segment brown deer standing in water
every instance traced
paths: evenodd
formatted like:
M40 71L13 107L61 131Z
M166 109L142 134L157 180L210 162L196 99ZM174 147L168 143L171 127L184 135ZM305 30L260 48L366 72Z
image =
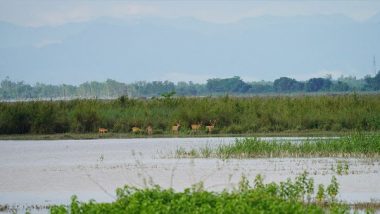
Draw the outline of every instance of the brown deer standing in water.
M202 124L202 122L195 124L191 124L192 133L197 133L200 128L201 128Z
M108 129L104 128L99 128L99 134L104 134L108 132Z
M177 121L176 125L172 126L172 133L178 134L180 126L180 123L178 122Z
M215 126L216 120L212 121L210 119L210 125L206 126L205 126L208 133L211 134Z
M133 127L132 128L132 132L136 134L140 132L141 132L141 128L135 126Z
M153 133L153 129L151 125L148 125L148 127L146 129L148 135L152 135Z

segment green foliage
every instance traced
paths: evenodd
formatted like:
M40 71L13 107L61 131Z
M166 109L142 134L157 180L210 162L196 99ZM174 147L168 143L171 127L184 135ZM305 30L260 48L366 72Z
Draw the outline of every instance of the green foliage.
M311 180L305 172L293 181L289 179L285 182L264 184L260 175L256 177L254 187L251 187L247 178L243 176L239 184L239 188L235 191L211 192L205 190L202 183L197 184L181 192L176 192L172 189L162 189L158 186L146 189L140 189L133 187L125 186L116 190L117 199L111 203L97 203L92 200L86 203L80 202L73 196L69 207L61 206L53 206L50 211L55 214L64 213L69 213L73 214L80 213L326 213L343 213L348 212L348 207L342 204L337 203L333 203L325 205L316 204L311 201L305 202L304 199L314 192L314 187L309 185Z
M210 125L210 121L217 121L212 133L243 134L259 132L312 131L352 131L356 130L375 131L380 130L380 95L354 95L328 96L271 97L263 97L241 98L227 96L216 98L207 97L203 98L187 98L177 97L169 99L152 99L148 100L134 99L123 96L115 100L87 100L53 101L19 102L0 103L0 134L13 134L36 133L40 134L74 132L80 133L97 131L99 127L107 128L112 132L130 132L133 125L144 129L148 124L152 126L154 133L171 134L171 127L175 122L180 121L182 134L190 133L192 123L201 123L205 126ZM207 134L206 129L202 128L198 133Z

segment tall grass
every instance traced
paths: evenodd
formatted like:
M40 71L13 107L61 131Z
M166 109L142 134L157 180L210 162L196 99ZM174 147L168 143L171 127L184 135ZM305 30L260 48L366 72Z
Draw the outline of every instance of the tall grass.
M300 142L288 142L266 141L255 138L236 139L235 143L224 145L220 145L212 150L207 156L207 157L230 158L258 158L281 157L371 157L380 157L380 134L363 134L359 133L353 135L335 139L327 139L307 140ZM176 153L177 157L204 157L201 147L200 151L193 150L190 152L182 149L181 152Z
M154 134L166 134L171 133L171 126L178 120L181 124L180 134L187 134L191 133L190 125L194 123L201 123L206 126L212 121L216 120L214 133L237 134L263 132L277 132L294 131L298 132L307 131L350 131L357 130L376 131L380 130L380 95L354 95L280 97L254 97L248 98L226 97L213 98L209 97L201 98L174 98L141 100L124 98L115 100L92 100L48 101L0 103L0 134L23 134L27 133L36 134L65 133L69 132L76 133L87 133L96 132L99 127L108 128L110 132L123 133L130 132L132 126L145 127L152 124ZM207 134L204 126L198 133Z

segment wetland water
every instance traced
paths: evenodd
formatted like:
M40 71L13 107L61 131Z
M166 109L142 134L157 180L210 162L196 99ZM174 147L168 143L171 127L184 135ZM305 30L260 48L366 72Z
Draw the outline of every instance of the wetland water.
M68 204L72 195L77 195L79 200L86 201L93 198L97 201L113 201L115 196L115 189L126 184L141 187L157 184L163 187L172 187L177 190L181 190L195 183L202 181L208 190L218 191L227 188L233 188L238 182L243 174L252 181L257 174L262 174L265 178L264 182L282 181L289 177L293 178L306 169L315 180L315 184L329 184L331 177L335 174L340 185L339 199L349 202L369 202L373 200L380 201L380 159L362 159L352 158L348 159L330 158L272 158L250 159L235 159L223 160L210 158L206 159L174 159L175 151L181 147L187 149L203 147L207 145L213 147L222 144L233 143L236 138L141 138L139 139L113 139L79 140L35 141L0 141L0 204L7 204L11 206L20 206L58 204ZM340 159L347 162L349 166L348 174L339 175L333 170ZM300 141L304 138L263 138L270 140Z

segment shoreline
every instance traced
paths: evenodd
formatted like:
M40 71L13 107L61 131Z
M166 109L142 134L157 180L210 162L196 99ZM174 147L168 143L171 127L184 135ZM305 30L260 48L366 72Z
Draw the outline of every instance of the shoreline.
M206 138L211 137L215 138L222 137L336 137L347 136L356 132L354 131L335 132L331 131L292 131L286 132L261 132L257 133L235 134L193 134L181 133L177 135L169 134L157 134L149 135L143 134L121 133L108 133L104 134L94 133L67 133L45 134L22 134L4 135L0 135L0 140L66 140L81 140L104 139L123 139L146 138ZM380 133L375 131L365 131L362 133Z

